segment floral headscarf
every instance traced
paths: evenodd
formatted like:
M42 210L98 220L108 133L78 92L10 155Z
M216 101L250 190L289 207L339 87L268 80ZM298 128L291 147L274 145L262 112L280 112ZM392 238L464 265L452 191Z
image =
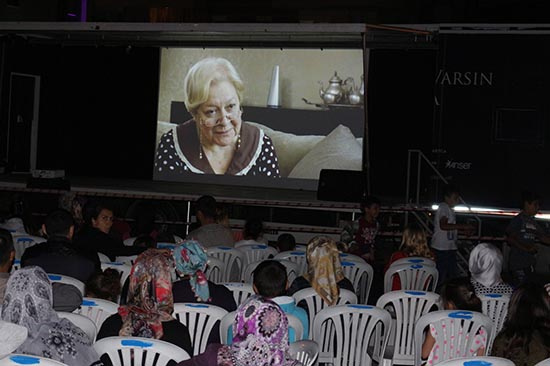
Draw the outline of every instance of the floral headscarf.
M198 301L207 302L211 301L208 282L204 272L206 270L207 262L207 256L204 250L198 242L194 240L186 240L179 246L174 249L174 255L177 272L181 275L190 275L190 285Z
M149 249L137 257L130 273L130 280L127 301L127 305L119 307L118 313L122 316L123 324L119 332L119 336L135 336L159 339L163 336L162 322L173 320L172 316L173 310L173 302L171 273L175 267L171 251L163 249Z
M288 321L286 316L279 306L271 301L259 296L252 296L239 307L233 326L233 345L222 346L218 352L218 366L284 366L299 365L297 361L291 359L288 354L289 345L288 336Z
M339 288L337 283L345 278L341 266L338 249L335 243L331 238L324 236L318 236L310 240L307 246L306 254L308 265L308 273L303 277L308 281L318 294L322 297L324 301L330 305L334 305L337 301L339 297Z
M2 320L23 326L28 329L28 336L24 343L17 348L16 352L54 359L71 366L93 365L99 362L99 357L92 346L92 340L80 329L67 319L59 318L53 307L52 286L48 277L42 268L34 266L29 266L16 271L10 277L8 281L1 312Z

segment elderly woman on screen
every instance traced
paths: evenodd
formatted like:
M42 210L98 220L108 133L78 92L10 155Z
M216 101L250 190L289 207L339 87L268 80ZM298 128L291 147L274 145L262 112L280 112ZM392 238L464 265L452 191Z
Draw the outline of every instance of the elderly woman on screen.
M193 118L163 135L157 149L155 168L155 174L172 176L184 173L241 175L252 176L280 177L277 156L271 139L260 129L242 121L243 110L241 105L244 87L242 80L233 65L225 58L205 58L192 66L184 80L184 101L187 109Z

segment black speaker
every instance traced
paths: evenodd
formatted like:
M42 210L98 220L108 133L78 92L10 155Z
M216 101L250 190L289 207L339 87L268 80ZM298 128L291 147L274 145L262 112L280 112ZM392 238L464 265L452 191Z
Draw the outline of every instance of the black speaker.
M317 196L317 200L343 202L353 202L357 203L366 198L367 194L366 193L365 174L361 171L343 170L323 169L321 170L318 185Z

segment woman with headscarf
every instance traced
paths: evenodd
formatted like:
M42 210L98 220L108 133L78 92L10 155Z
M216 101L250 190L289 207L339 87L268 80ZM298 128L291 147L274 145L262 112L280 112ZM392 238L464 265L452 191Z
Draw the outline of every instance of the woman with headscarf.
M288 335L288 320L283 311L275 303L260 296L255 295L247 299L239 308L233 326L233 341L232 345L210 344L204 353L186 361L181 362L177 366L242 366L246 365L263 366L290 366L299 365L298 361L291 359L288 353L289 346Z
M333 306L338 301L339 293L341 288L354 292L353 284L344 276L340 261L339 254L336 244L331 238L324 236L317 236L310 240L307 246L306 255L308 266L308 270L307 274L296 278L291 285L287 292L289 296L304 288L313 287L326 303Z
M471 282L475 289L476 295L480 295L493 293L502 294L512 294L513 288L502 280L501 276L503 261L503 256L499 249L492 245L487 243L480 243L474 248L470 254L469 263L469 270L471 274Z
M92 341L83 331L68 320L63 318L59 318L53 307L52 286L47 274L40 267L30 266L18 270L11 275L8 282L1 312L2 320L28 328L28 335L25 341L14 352L49 358L71 366L100 365L99 357L92 346Z
M111 316L105 320L98 334L97 339L113 336L133 336L158 339L166 341L178 346L192 355L192 345L187 327L172 317L173 309L173 303L171 274L174 268L174 262L170 250L149 249L137 257L129 276L129 290L126 305L119 307L118 313Z

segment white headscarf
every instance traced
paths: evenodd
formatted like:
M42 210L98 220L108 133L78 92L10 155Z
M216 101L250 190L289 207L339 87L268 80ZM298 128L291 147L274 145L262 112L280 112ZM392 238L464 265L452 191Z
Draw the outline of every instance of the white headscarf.
M469 269L473 280L489 288L502 283L501 275L503 263L503 256L499 249L492 245L487 243L480 243L474 248L470 254L469 263Z

